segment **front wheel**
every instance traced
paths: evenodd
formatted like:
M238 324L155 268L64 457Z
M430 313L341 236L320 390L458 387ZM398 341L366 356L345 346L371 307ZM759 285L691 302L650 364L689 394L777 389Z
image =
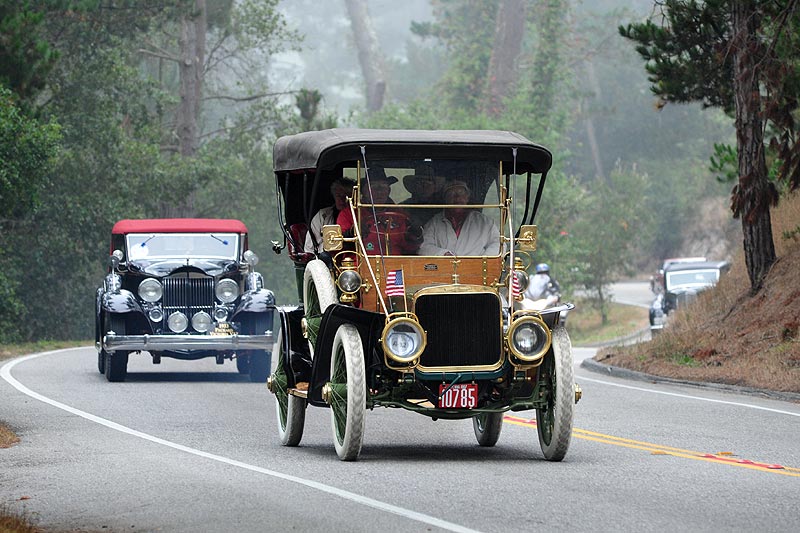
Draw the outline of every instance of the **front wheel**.
M312 260L306 266L304 274L303 296L304 300L304 318L305 330L312 357L314 353L317 337L322 318L328 307L337 302L337 295L331 274L324 262L320 260Z
M288 381L284 358L285 351L283 337L283 331L278 332L277 343L277 364L275 372L271 377L271 389L275 395L276 401L276 411L279 437L282 445L287 446L296 446L300 443L303 433L306 408L306 400L288 393Z
M566 455L570 442L572 430L575 399L575 387L573 373L573 359L571 343L568 334L563 326L558 326L553 330L552 339L552 349L545 357L539 370L541 380L545 381L544 388L547 400L547 407L536 410L537 431L541 448L545 458L550 461L561 461Z
M129 352L115 351L117 352L105 352L105 360L104 367L106 379L110 382L123 382L126 377ZM114 314L109 314L110 318L107 322L109 329L117 335L122 336L126 335L126 325L124 317Z
M478 444L484 447L492 447L497 443L502 429L503 413L482 413L473 417L473 428Z
M330 381L326 385L326 397L331 409L332 430L336 452L342 461L352 461L357 459L362 446L365 423L366 397L365 368L363 348L358 330L350 324L342 324L337 331L334 340L331 361Z

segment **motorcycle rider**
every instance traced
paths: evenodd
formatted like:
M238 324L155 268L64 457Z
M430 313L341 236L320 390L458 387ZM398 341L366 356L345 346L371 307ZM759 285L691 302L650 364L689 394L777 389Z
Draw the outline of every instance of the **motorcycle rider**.
M557 295L560 296L560 287L558 283L550 274L550 266L546 263L540 263L535 266L535 275L530 278L529 284L524 294L525 298L535 301Z

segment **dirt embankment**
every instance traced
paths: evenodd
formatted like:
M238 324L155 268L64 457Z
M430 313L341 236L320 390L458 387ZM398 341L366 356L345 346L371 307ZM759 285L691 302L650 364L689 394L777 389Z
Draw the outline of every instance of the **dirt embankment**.
M692 306L674 313L663 333L650 342L623 348L607 348L598 353L594 360L607 364L660 376L684 380L714 382L776 391L800 393L800 194L785 198L773 214L773 233L778 257L759 292L752 296L741 251L734 257L731 272L721 280L716 288L703 294Z

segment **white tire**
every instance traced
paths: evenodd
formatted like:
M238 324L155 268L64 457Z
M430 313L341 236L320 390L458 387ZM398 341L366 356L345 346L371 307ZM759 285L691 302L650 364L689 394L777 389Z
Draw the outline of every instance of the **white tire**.
M335 450L342 461L352 461L357 459L362 446L365 424L366 398L365 366L363 348L358 330L350 324L344 324L339 327L335 336L332 350L330 380L328 384L330 388L330 403L332 428Z
M297 446L302 439L307 403L305 399L289 394L287 390L287 377L284 360L283 332L281 328L277 337L277 364L275 372L272 377L275 398L278 432L281 444L285 446Z
M331 273L323 261L316 259L307 263L304 275L303 292L304 312L310 350L313 358L318 331L322 317L329 306L337 302L337 294Z
M571 342L568 334L563 326L557 326L552 333L552 351L546 355L539 372L543 374L548 381L549 397L547 408L536 410L537 429L540 446L545 458L550 461L561 461L565 456L569 447L572 431L575 400L575 388L573 372L573 359Z

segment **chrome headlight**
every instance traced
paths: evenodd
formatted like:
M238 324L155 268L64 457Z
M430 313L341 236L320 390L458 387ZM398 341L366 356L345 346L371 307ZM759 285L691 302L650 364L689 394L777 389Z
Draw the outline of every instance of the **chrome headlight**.
M200 311L193 316L191 321L193 329L198 332L203 333L209 331L212 327L212 320L210 315L204 311Z
M167 320L167 323L170 330L176 333L180 333L186 330L188 326L188 320L185 314L181 312L177 311L170 314Z
M160 323L163 319L163 312L160 306L152 306L148 311L148 316L151 322Z
M337 284L342 291L346 293L354 293L358 291L362 284L362 279L359 273L354 270L346 270L341 272L337 280Z
M523 316L512 323L508 332L508 344L509 348L514 355L521 360L528 363L535 362L545 354L551 345L551 332L541 318L534 316Z
M238 296L239 292L238 284L234 280L227 278L220 280L217 284L215 291L216 296L222 303L230 303L235 301Z
M251 250L246 250L243 255L245 262L252 267L254 267L258 263L259 259L257 255Z
M138 289L139 298L147 302L156 302L161 299L163 292L163 288L160 282L154 278L147 278L140 283Z
M383 331L381 341L384 349L386 353L393 361L404 364L410 363L417 359L423 351L426 345L426 335L420 324L414 320L406 317L400 317L392 320L386 325Z
M221 306L217 306L214 310L214 317L216 321L222 323L227 321L229 313L229 310L225 307Z

